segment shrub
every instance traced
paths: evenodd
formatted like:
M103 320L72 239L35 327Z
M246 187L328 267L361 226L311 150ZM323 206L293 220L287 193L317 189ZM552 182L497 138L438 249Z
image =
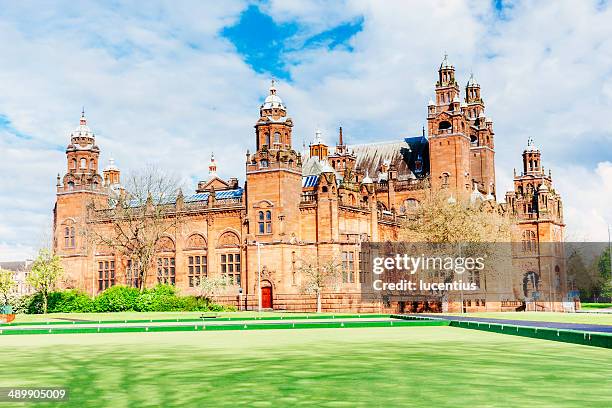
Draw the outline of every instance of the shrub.
M100 312L113 312L132 311L136 309L137 300L140 294L139 290L135 288L126 286L114 286L107 289L97 296L94 301L95 311Z
M90 312L94 311L92 299L85 294L76 290L68 290L64 291L57 291L49 293L48 302L48 313ZM44 309L43 304L44 299L41 293L37 293L33 295L23 297L22 304L16 309L32 314L42 314Z
M165 311L179 311L183 310L184 304L183 298L177 296L177 292L175 286L160 284L153 288L145 291L141 293L136 302L135 309L142 312Z

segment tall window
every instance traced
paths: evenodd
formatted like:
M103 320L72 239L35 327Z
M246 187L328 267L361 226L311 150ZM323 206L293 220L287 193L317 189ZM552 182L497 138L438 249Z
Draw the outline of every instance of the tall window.
M259 211L258 216L258 233L261 234L271 234L272 232L271 211L267 210L269 211Z
M86 169L87 167L87 160L85 158L81 158L80 163L80 168L82 169Z
M476 270L471 270L473 271L469 271L468 278L469 283L474 283L479 289L480 287L480 272Z
M275 132L274 135L274 143L276 144L280 144L281 134L279 132Z
M158 257L157 277L158 283L169 284L174 285L176 282L175 259L174 257Z
M188 271L189 287L197 287L200 283L201 277L207 277L207 255L196 255L194 256L188 256Z
M359 256L359 283L365 283L366 281L366 272L367 268L366 261L366 257L364 253L360 251Z
M76 244L75 237L75 227L70 227L66 226L64 232L65 232L64 236L65 240L65 248L75 248Z
M221 271L223 276L227 277L230 282L239 286L241 282L240 272L241 274L241 257L239 253L231 253L227 254L221 254Z
M532 231L524 231L522 235L522 248L524 252L532 252L536 250L537 244L536 236L534 232Z
M354 252L342 252L342 271L343 283L354 283L354 269L355 265L354 258Z
M127 261L126 274L126 285L137 288L140 287L140 273L139 262L136 260L131 260L131 259Z
M115 283L115 261L98 261L98 291L102 291L114 285Z

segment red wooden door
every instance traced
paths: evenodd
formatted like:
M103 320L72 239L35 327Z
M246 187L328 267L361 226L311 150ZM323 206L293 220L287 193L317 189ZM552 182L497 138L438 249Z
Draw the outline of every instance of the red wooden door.
M261 288L262 298L262 308L272 308L273 305L272 300L272 288L270 287L263 287Z

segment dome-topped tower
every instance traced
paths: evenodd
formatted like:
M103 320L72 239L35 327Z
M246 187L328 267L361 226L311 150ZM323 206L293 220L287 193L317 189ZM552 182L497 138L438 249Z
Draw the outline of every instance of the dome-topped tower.
M257 150L291 150L291 131L293 124L291 118L287 117L286 107L277 93L276 83L273 79L269 91L269 95L265 98L264 102L260 107L260 117L255 126L257 137Z
M79 125L74 131L70 133L70 143L67 147L66 151L67 161L67 172L63 179L63 187L68 190L72 190L79 186L97 189L102 187L102 178L98 173L98 166L100 150L95 143L95 135L87 124L87 120L83 109L79 121Z
M260 106L260 113L261 117L272 117L276 119L286 116L286 107L283 102L281 98L277 95L276 82L273 78L269 90L269 95L265 98L264 103Z

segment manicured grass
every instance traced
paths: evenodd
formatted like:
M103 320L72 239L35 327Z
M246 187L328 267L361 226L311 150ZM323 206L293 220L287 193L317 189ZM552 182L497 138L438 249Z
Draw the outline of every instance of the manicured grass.
M560 407L609 407L612 400L612 366L610 350L447 327L390 328L228 332L166 333L24 336L0 338L3 363L10 363L0 371L0 386L68 386L71 393L70 402L61 406L95 407L162 406L166 407L275 406L360 407L422 406L427 407L499 406Z
M612 314L598 314L576 313L537 312L484 312L480 313L469 313L463 314L463 316L480 317L500 319L519 320L544 321L568 323L582 323L589 324L612 325ZM459 315L461 314L455 313L452 315Z
M581 308L584 309L597 309L608 308L612 308L612 303L581 303Z
M217 315L220 317L252 317L257 316L264 317L281 315L281 313L275 312L260 312L245 311L243 312L144 312L128 312L106 313L58 313L33 315L27 314L18 314L14 322L23 322L64 321L68 319L101 321L108 320L126 320L149 319L157 320L162 319L196 319L203 315ZM282 313L283 316L296 315L306 315L303 313Z

